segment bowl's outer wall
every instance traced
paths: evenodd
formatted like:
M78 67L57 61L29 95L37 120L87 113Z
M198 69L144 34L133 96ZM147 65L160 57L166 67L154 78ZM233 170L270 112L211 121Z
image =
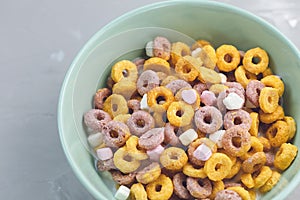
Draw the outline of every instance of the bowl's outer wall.
M129 51L143 48L146 42L150 40L156 35L160 35L160 31L149 33L127 34L126 41L117 36L112 39L107 39L121 32L137 28L150 27L163 27L179 31L195 39L205 39L209 41L216 47L222 44L233 44L241 50L245 50L258 46L266 50L270 58L270 66L275 73L280 75L285 83L284 106L287 115L293 116L299 125L300 114L298 87L300 83L299 75L300 65L298 51L285 37L270 25L249 13L227 5L214 2L190 1L171 1L144 7L126 14L110 23L93 36L76 57L67 74L61 92L58 114L59 130L63 147L67 157L75 173L83 184L96 199L113 199L114 188L112 182L106 179L102 180L94 169L93 158L87 149L86 135L82 121L82 117L85 112L92 108L92 96L99 87L103 87L109 74L112 61ZM299 181L298 171L300 167L299 159L296 159L291 167L283 174L280 182L275 188L261 199L282 199L295 188ZM295 136L294 143L300 148L299 135ZM130 57L138 56L138 52ZM290 187L285 187L288 183Z

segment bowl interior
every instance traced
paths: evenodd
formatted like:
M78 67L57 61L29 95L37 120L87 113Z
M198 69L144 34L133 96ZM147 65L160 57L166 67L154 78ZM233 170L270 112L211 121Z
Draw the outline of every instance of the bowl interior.
M155 4L141 8L126 14L110 23L93 36L76 57L67 74L61 92L58 113L59 130L64 151L75 173L83 184L96 199L113 199L114 184L105 173L99 175L95 170L94 166L93 157L89 150L86 138L86 134L82 120L85 112L92 108L92 98L97 89L105 85L112 63L122 58L133 59L144 54L143 49L146 43L158 35L167 36L172 42L181 41L190 43L196 39L205 39L211 42L214 47L224 44L232 44L242 51L259 46L268 52L270 60L270 66L275 73L281 76L285 84L284 104L285 114L293 116L298 124L300 119L300 108L299 104L300 96L297 92L296 86L300 85L300 80L297 75L300 69L300 58L297 49L280 33L273 27L262 20L249 13L227 5L215 2L189 1L169 1ZM300 162L297 158L291 167L284 172L280 181L273 190L262 197L262 199L282 199L298 185ZM293 143L300 147L300 136L296 133Z

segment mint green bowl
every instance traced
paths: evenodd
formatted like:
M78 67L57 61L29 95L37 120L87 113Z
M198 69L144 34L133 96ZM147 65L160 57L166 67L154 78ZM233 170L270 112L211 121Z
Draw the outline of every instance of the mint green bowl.
M116 59L126 54L127 58L132 59L140 55L145 44L157 35L168 35L170 29L184 34L183 38L176 34L172 34L173 40L181 41L186 35L192 38L209 40L216 47L224 43L232 44L243 50L258 46L264 48L269 54L271 67L274 72L282 77L285 83L284 106L286 114L293 116L298 124L300 124L300 96L297 88L300 84L300 56L296 47L274 27L263 20L246 11L228 5L210 1L185 1L170 1L158 3L143 7L130 12L116 19L104 27L91 38L75 58L65 78L61 91L58 110L58 118L59 132L63 149L72 168L79 180L96 199L105 200L112 200L114 191L113 183L105 174L99 175L94 168L93 156L88 149L85 132L82 121L83 114L92 107L92 101L93 95L98 88L104 85L110 70L111 63ZM272 191L261 197L261 199L284 199L296 187L300 180L300 162L298 156L293 163L283 174L280 181ZM298 132L294 139L294 144L300 147L300 136Z

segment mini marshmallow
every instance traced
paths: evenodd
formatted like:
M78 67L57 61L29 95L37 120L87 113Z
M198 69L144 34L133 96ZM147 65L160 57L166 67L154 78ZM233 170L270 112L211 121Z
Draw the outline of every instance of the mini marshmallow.
M219 130L211 134L209 134L209 139L216 143L218 148L222 148L223 147L222 145L222 141L221 143L224 133L225 135L225 130Z
M97 149L96 152L99 159L103 161L106 160L107 160L113 157L113 153L111 149L107 147L105 147L103 148Z
M221 78L221 83L223 83L227 82L227 78L225 74L221 73L219 73L219 74Z
M164 151L164 147L163 147L160 145L157 146L157 147L151 150L147 150L146 152L150 159L151 160L155 161L159 161L161 153Z
M193 89L189 89L187 90L183 90L181 94L182 99L187 103L190 104L194 104L196 102L197 98L197 92Z
M233 92L232 92L228 94L228 96L223 99L223 103L228 110L233 110L242 108L244 104L244 99L242 98L237 94Z
M187 146L196 139L198 138L198 136L197 132L193 129L188 129L188 130L181 134L179 137L180 142L184 145Z
M146 51L146 55L149 57L153 57L154 56L153 51L153 41L149 41L146 45L145 49Z
M89 135L88 138L87 138L90 145L90 146L94 148L102 144L103 142L103 134L101 132L97 132L97 133Z
M191 56L195 58L199 57L200 56L200 52L203 50L201 48L197 48L191 52Z
M204 90L201 95L200 98L202 103L203 103L208 106L214 106L212 105L216 104L217 99L214 93L210 91L206 90Z
M130 189L127 187L123 185L121 185L115 194L115 199L120 200L125 200L129 197L130 193Z
M147 101L147 94L148 93L144 94L140 102L140 109L144 110L142 109L144 109L148 110L149 108Z
M202 161L206 161L210 158L212 154L212 150L205 144L200 144L202 145L199 145L193 153L193 156L197 159Z

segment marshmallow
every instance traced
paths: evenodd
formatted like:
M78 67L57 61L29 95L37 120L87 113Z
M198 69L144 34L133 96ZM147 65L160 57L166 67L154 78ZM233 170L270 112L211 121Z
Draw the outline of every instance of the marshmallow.
M223 83L227 82L227 78L225 74L221 73L219 73L219 74L221 78L221 83Z
M212 105L216 104L217 99L214 93L210 91L206 90L204 90L201 95L200 98L202 103L203 103L208 106L214 106Z
M191 56L195 58L199 57L200 56L200 52L203 50L201 48L197 48L191 52Z
M244 99L242 98L237 94L233 92L232 92L228 94L228 96L223 99L223 103L228 110L233 110L242 108L244 104Z
M149 57L153 57L154 56L153 51L153 41L149 41L146 45L145 49L146 51L146 55Z
M115 194L115 199L120 200L125 200L129 197L130 193L130 189L127 187L123 185L121 185Z
M102 144L103 142L103 134L101 132L97 132L97 133L89 135L88 138L87 138L90 145L90 146L94 148Z
M111 149L107 147L103 148L101 148L96 150L97 155L99 159L103 161L106 160L107 160L113 157L113 153Z
M149 156L150 160L159 161L161 153L164 151L164 147L163 147L160 145L159 144L156 148L149 150L146 151L147 155Z
M224 133L225 135L225 130L219 130L211 134L209 134L209 139L216 143L218 148L222 148L223 147L222 144L222 140Z
M181 134L179 137L180 142L184 145L187 146L196 139L198 138L198 136L197 132L193 129L188 129L188 130Z
M197 98L197 92L193 89L187 89L189 90L184 90L181 92L181 96L184 101L189 104L194 104L196 102Z
M144 109L148 110L149 108L147 101L147 94L148 93L144 94L140 102L140 109L144 110L142 109Z
M200 144L202 145L199 145L193 153L193 156L197 159L202 161L206 161L210 158L212 154L212 150L205 144Z

